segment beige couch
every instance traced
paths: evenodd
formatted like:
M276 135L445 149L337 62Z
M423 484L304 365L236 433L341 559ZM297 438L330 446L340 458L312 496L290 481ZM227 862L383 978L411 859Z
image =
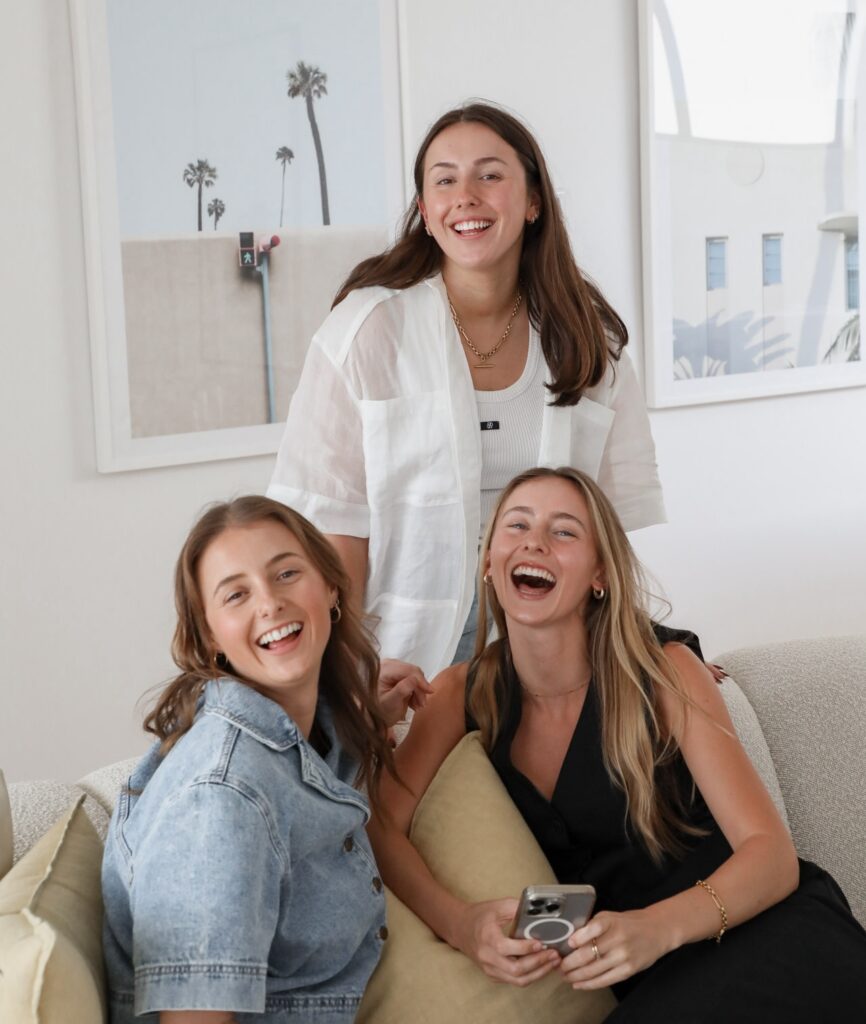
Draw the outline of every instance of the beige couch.
M787 820L800 855L824 865L839 881L860 921L866 924L866 649L866 635L790 642L730 652L714 658L731 673L722 690L738 732L778 806ZM103 839L116 794L134 762L127 761L101 769L72 784L53 781L24 782L8 786L15 860L19 860L78 797L97 835ZM4 987L10 984L2 945L10 939L3 930L17 911L0 880L0 1018L4 1020ZM51 923L58 931L75 932L76 915L70 912ZM29 887L44 900L47 874L52 871L50 856L47 867ZM83 856L98 862L98 842L90 831ZM44 1013L31 1019L50 1024L55 1018ZM74 1024L67 1007L58 1020ZM0 798L0 840L4 830L2 802ZM0 872L3 868L3 845L0 841Z

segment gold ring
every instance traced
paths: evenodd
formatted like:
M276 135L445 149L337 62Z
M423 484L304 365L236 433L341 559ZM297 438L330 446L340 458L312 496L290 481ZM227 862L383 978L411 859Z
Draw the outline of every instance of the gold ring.
M593 940L591 943L591 947L596 961L600 960L601 956L599 950L595 941Z

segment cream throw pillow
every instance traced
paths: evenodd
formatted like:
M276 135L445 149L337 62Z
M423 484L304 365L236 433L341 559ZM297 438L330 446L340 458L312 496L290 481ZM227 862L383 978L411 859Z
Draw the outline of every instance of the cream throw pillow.
M0 879L2 879L11 867L13 860L13 840L11 811L8 793L3 772L0 769Z
M18 1024L98 1024L106 1019L101 944L102 908L100 881L102 845L83 808L83 795L69 810L0 881L0 1021Z
M446 944L390 892L386 892L389 936L380 962L370 981L356 1021L362 1024L500 1024L593 1024L603 1020L616 1004L610 991L575 992L555 973L524 989L491 981L472 961ZM462 899L475 901L518 896L526 885L556 882L551 868L483 750L478 733L470 733L452 750L417 807L409 836L438 880Z

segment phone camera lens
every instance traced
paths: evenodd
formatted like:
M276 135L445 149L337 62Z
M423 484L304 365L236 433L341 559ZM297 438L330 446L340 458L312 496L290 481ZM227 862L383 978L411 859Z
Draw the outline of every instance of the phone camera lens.
M560 903L554 900L550 900L545 905L545 910L549 913L557 913L560 909Z

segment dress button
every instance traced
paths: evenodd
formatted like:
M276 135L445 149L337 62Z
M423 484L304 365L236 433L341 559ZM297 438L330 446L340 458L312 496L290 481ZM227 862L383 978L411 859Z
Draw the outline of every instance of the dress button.
M372 880L372 884L373 890L377 893L381 893L383 888L383 884L381 878L376 875Z
M382 925L379 929L377 933L378 938L383 941L387 940L389 932L387 926Z
M354 842L353 837L349 836L344 839L343 847L344 851L348 853L354 849Z

